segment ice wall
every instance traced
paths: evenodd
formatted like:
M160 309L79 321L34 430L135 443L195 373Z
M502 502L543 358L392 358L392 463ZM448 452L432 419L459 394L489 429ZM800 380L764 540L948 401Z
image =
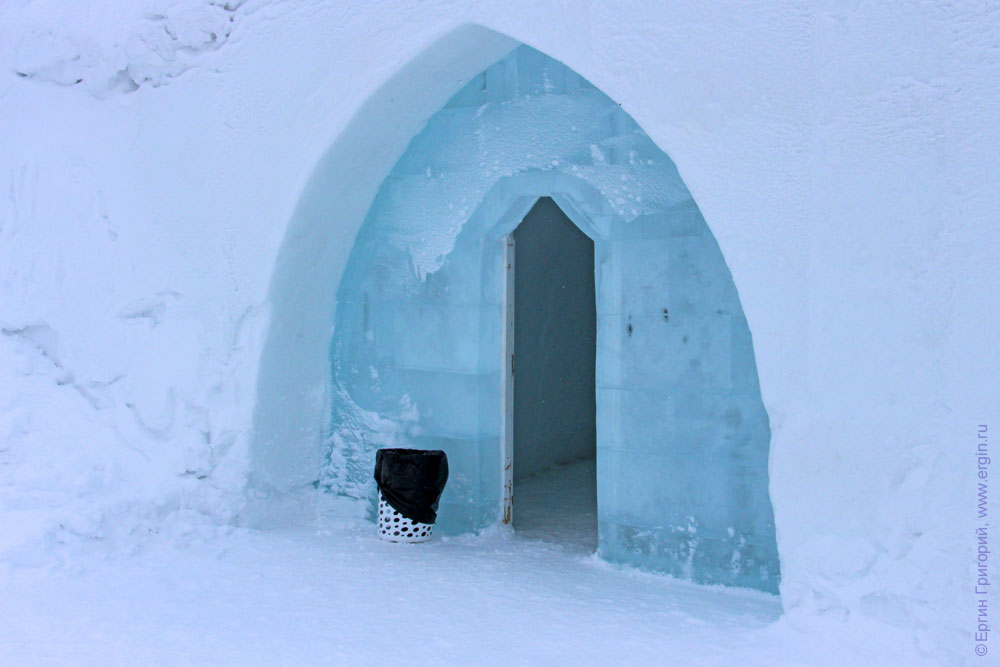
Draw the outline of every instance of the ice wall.
M767 478L769 427L759 392L750 335L726 262L673 164L619 106L567 67L523 45L460 90L414 139L382 185L360 231L340 285L331 356L334 382L329 462L321 482L335 493L373 501L370 473L374 449L389 444L447 451L452 473L438 513L443 532L475 531L498 520L500 509L500 399L501 255L503 239L537 197L550 194L595 242L598 326L597 381L599 552L608 559L660 570L697 581L755 587L777 592L779 572Z

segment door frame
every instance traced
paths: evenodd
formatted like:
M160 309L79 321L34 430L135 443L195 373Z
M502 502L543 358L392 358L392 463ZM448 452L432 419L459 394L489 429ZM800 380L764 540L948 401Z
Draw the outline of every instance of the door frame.
M502 421L501 426L501 485L502 491L501 524L511 526L513 517L513 457L514 451L513 430L514 352L514 323L515 311L514 307L515 245L513 230L503 237L504 245L503 249L502 310L504 322L501 334L501 365L503 369L501 380Z
M598 241L607 235L582 208L577 206L575 197L563 188L554 187L548 191L528 190L514 199L496 224L497 235L502 243L501 312L503 319L500 344L501 364L501 390L500 467L501 501L499 519L502 525L512 525L514 499L513 470L514 448L514 388L515 354L514 326L515 322L515 248L514 231L541 197L550 197L573 224L594 242L595 296L599 279Z

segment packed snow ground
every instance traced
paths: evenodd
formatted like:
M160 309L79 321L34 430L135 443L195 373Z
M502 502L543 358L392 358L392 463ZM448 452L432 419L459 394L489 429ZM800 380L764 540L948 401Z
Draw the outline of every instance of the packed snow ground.
M526 509L521 532L498 529L478 537L437 538L426 544L392 544L378 540L371 522L327 518L307 527L277 532L242 531L140 545L128 558L108 558L102 546L66 549L57 568L9 572L0 594L0 663L7 665L268 664L503 664L758 665L924 665L920 656L900 652L892 630L853 626L843 617L784 618L778 598L757 592L694 585L662 576L614 568L593 557L593 462L585 461L524 479L514 491Z
M73 560L58 571L23 570L3 583L0 595L0 663L7 665L218 664L601 664L660 665L933 665L912 653L899 630L849 624L844 618L782 618L779 599L761 593L701 587L660 576L616 569L573 549L522 539L507 530L410 546L378 541L371 524L335 522L280 532L243 532L186 545L150 544L129 558Z

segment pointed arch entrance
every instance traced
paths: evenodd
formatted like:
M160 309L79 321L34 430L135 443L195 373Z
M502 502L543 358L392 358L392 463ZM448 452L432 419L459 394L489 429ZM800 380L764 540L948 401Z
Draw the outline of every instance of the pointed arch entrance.
M506 460L513 464L505 470L505 483L514 493L505 495L505 513L520 536L558 544L576 552L591 553L597 549L596 461L596 333L595 256L593 240L581 232L550 197L540 198L506 241L507 251L503 264L508 275L504 311L508 320L503 346L506 381L512 385L513 393L506 393L502 428Z
M619 106L561 63L521 45L468 82L418 132L382 182L357 235L338 286L329 355L329 412L317 478L322 489L365 505L372 502L371 466L375 450L386 445L447 450L453 472L438 515L443 533L473 532L505 520L507 432L504 425L505 239L541 197L550 197L594 243L597 343L595 372L599 553L603 558L669 573L699 582L746 586L777 593L779 570L767 476L770 429L760 396L750 334L726 261L673 163Z

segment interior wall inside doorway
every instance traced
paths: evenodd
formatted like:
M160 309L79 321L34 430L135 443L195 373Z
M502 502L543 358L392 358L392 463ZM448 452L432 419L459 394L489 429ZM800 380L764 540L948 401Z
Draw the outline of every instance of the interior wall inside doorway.
M545 197L538 201L515 231L514 330L514 407L513 411L514 477L516 481L557 465L595 457L596 451L596 406L595 391L596 325L594 245L559 208L551 198Z

